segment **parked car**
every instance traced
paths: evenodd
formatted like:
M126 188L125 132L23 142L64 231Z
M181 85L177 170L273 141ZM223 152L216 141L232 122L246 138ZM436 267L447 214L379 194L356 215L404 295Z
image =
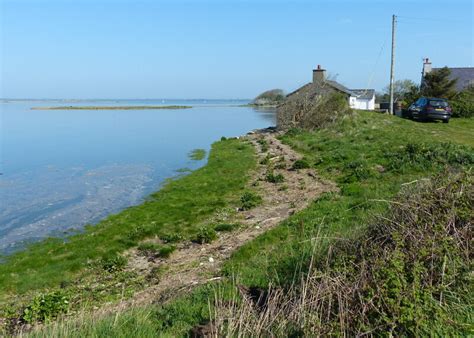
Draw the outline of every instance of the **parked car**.
M452 110L447 100L439 98L430 98L422 97L408 107L407 112L406 110L407 117L419 120L440 120L444 123L448 123L451 116Z

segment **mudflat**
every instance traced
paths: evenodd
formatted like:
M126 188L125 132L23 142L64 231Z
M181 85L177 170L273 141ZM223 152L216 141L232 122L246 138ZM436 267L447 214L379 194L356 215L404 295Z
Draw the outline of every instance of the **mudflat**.
M65 106L43 107L32 107L31 110L145 110L168 109L188 109L193 107L191 106L181 106L177 105L165 106L152 106L146 105L134 106L130 106L125 106Z

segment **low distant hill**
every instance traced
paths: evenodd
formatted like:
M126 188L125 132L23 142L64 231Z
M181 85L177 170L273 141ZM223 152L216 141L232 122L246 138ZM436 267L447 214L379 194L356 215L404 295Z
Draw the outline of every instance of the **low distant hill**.
M273 89L264 92L259 95L252 101L251 105L258 106L277 106L285 101L286 97L286 96L283 90L279 89Z

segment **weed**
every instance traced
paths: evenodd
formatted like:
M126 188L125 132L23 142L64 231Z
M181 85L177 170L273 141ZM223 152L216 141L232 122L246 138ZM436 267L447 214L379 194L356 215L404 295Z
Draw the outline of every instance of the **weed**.
M304 169L310 168L310 164L309 164L308 160L303 158L303 159L296 160L293 164L292 168L293 170Z
M121 270L125 267L127 263L127 259L121 255L115 254L116 255L111 255L103 258L100 263L101 263L102 270L103 269L111 273L116 272Z
M33 323L38 321L45 322L55 318L59 315L68 312L69 306L69 300L65 293L58 291L45 294L41 294L35 297L32 301L23 311L22 319L28 323Z
M215 226L214 229L219 232L229 232L234 230L238 228L240 226L237 224L233 224L223 223Z
M269 150L269 146L267 141L266 139L262 137L261 139L260 137L257 141L261 148L262 153L263 152L267 152Z
M263 200L261 196L253 192L249 191L247 191L242 195L240 199L241 205L241 209L244 210L248 210L253 208L261 204Z
M268 172L266 176L266 181L271 183L275 183L275 184L284 182L284 176L281 174L276 174L276 175L272 172Z
M261 165L268 165L270 162L270 158L271 158L270 154L267 154L260 162Z
M184 236L180 233L168 233L159 236L161 240L165 242L166 243L176 243L181 241L184 240Z
M143 255L148 256L152 256L156 257L167 258L175 251L176 247L172 245L162 245L155 243L150 242L146 242L139 245L138 249Z
M157 254L158 254L158 257L166 258L170 257L170 256L176 249L176 247L172 245L165 245L167 246L162 246L159 250Z
M210 243L215 240L218 236L216 230L209 226L204 226L199 229L198 232L192 241L201 244Z

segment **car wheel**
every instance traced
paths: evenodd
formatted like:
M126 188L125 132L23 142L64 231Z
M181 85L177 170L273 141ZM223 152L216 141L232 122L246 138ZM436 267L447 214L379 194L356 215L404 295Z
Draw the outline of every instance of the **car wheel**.
M443 123L448 123L450 121L448 120L443 120Z

